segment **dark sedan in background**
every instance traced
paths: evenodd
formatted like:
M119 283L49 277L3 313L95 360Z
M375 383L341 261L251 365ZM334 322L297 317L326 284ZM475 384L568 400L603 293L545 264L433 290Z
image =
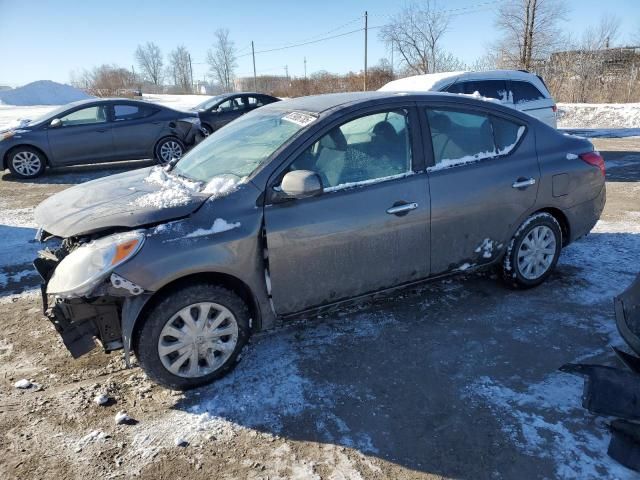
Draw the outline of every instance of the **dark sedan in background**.
M187 149L204 137L198 115L192 112L182 112L146 102L126 99L92 99L72 103L58 108L36 120L24 120L16 127L0 132L0 157L3 169L8 169L18 178L33 178L43 174L47 166L59 166L127 160L154 158L160 163L166 163L175 158L180 158Z
M197 113L202 123L202 127L208 134L212 133L233 120L259 107L281 100L270 95L248 92L232 93L219 95L211 98L191 109Z

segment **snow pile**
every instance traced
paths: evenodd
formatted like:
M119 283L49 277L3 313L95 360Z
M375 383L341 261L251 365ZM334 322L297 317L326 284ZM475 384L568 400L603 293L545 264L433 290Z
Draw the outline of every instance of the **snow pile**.
M186 235L185 238L190 238L203 236L210 235L227 231L236 228L240 227L241 224L239 222L233 223L229 223L225 220L221 218L217 218L214 222L211 228L207 229L198 229Z
M159 190L149 193L137 198L133 203L137 206L145 207L168 208L186 205L191 199L193 193L198 191L199 184L179 177L168 174L162 167L154 167L145 179L146 182L160 186Z
M0 103L19 106L48 105L61 105L76 101L88 99L92 97L80 90L73 87L48 80L40 80L15 89L4 91L0 91Z
M636 129L640 128L640 103L616 104L590 104L578 103L574 104L566 103L558 103L559 114L558 123L558 128L586 128L609 129L632 128Z

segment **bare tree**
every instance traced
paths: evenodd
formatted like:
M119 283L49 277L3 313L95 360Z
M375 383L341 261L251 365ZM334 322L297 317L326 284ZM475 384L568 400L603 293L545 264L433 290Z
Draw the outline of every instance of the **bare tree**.
M181 93L191 93L191 78L192 74L191 70L190 55L185 46L180 45L174 50L170 52L169 59L169 75L172 77L174 85Z
M496 20L496 27L502 31L503 36L497 47L501 60L502 66L529 70L533 68L534 62L546 59L556 48L562 37L562 33L558 27L558 23L565 18L567 7L561 0L508 0L499 7Z
M128 96L129 92L136 84L136 79L132 72L116 65L105 65L94 67L93 70L85 70L81 73L73 72L71 80L73 85L84 90L93 95L101 97L114 96Z
M163 77L163 63L161 50L154 42L148 42L144 45L139 45L135 52L135 57L141 72L144 79L152 83L155 87L159 87L162 83Z
M427 0L420 4L412 4L403 8L399 13L392 17L389 23L381 28L380 39L400 54L401 61L412 74L424 74L447 70L452 57L441 50L440 44L444 35L449 28L450 18L444 11L438 9L436 0ZM444 65L438 62L446 61Z
M233 91L233 85L234 71L236 67L236 56L234 42L229 39L229 29L217 29L214 35L215 39L213 46L208 50L207 61L213 74L226 91Z

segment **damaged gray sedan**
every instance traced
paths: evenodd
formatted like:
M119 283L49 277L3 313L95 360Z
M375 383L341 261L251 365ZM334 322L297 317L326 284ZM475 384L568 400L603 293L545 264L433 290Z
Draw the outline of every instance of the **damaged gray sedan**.
M75 186L46 200L35 210L41 242L57 239L56 246L44 249L34 263L42 277L44 309L73 356L81 356L100 344L106 352L123 349L127 360L133 351L145 372L154 380L170 388L189 389L221 377L235 365L250 335L285 319L375 293L457 273L499 267L510 285L533 288L550 276L563 246L587 234L598 220L605 203L604 161L587 140L563 135L534 118L494 103L457 95L373 92L325 95L288 100L263 107L218 130L180 160L169 165L125 173Z

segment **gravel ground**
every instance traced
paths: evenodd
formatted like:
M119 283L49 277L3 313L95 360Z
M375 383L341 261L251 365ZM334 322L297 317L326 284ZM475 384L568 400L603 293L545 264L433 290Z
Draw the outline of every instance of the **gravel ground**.
M73 361L42 314L29 261L39 246L29 241L36 230L30 214L37 203L68 186L133 166L126 164L61 169L33 182L18 182L5 173L0 183L0 228L3 240L0 252L0 440L0 478L118 478L136 475L142 478L321 478L334 479L495 478L638 478L605 456L609 437L605 419L593 417L580 407L582 380L557 372L558 367L569 361L614 362L608 346L621 344L614 325L611 297L626 287L640 268L640 138L594 140L608 161L608 201L603 217L592 234L566 249L554 275L542 287L527 291L510 291L489 274L459 277L430 284L298 322L255 336L235 371L217 384L184 394L165 390L146 380L140 368L125 369L121 355L95 352ZM116 425L114 418L122 410L138 422L131 425ZM35 384L24 390L13 387L22 378ZM110 400L98 406L93 399L104 392Z

